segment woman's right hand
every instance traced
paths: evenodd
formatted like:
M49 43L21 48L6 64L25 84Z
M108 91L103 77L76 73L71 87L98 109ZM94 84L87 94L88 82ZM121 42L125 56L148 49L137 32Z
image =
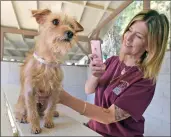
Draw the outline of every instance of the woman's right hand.
M91 70L93 76L98 77L96 78L100 78L103 74L105 71L106 67L102 60L99 58L98 57L96 54L89 54L90 62L89 66Z

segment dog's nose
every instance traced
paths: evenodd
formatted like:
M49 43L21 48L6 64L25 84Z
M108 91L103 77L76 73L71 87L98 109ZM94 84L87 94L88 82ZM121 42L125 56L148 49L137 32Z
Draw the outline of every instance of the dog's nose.
M73 36L73 32L71 31L66 31L65 33L70 40Z

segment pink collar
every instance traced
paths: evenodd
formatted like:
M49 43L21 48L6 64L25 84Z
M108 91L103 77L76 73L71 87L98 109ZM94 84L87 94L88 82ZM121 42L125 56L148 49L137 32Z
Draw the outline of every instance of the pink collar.
M52 67L60 67L61 64L59 64L55 62L50 62L44 61L46 60L40 57L39 57L34 51L33 56L36 60L42 64Z

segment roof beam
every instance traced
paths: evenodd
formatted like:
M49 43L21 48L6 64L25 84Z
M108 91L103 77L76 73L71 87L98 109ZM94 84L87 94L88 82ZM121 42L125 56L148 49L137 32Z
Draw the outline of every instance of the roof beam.
M146 10L150 9L150 2L152 1L148 0L143 0L143 9Z
M87 5L83 5L85 4L85 2L81 1L62 1L65 3L69 3L78 4L82 6L84 6L87 8L93 8L101 10L104 10L105 7L100 5L89 3L86 2L86 4ZM112 12L115 10L111 8L107 8L106 11L108 12Z
M6 53L11 56L19 56L17 55L11 51L5 50L4 53L5 56L5 52Z
M15 8L14 3L15 2L11 1L12 8L17 22L17 28L20 29L20 26L19 19L16 12Z
M99 17L98 22L97 20L95 24L94 22L94 28L96 28L99 24L103 17L107 11L107 9L112 1L106 1L105 6L104 4L104 9L102 13Z
M81 15L80 14L80 18L78 18L78 22L81 22L85 9L86 5L88 1L83 1L83 6L84 4ZM76 52L74 52L76 53L71 56L71 60L75 55L76 57L78 50L79 52L79 47ZM88 40L87 39L87 41L88 41Z
M83 1L84 5L87 5L85 4L89 1Z
M19 21L19 18L18 18L16 10L15 5L13 1L11 1L14 13L17 21L18 27L18 29L21 29L21 25ZM24 35L20 36L24 44L28 47L29 47L25 41L23 36Z
M11 59L20 60L24 60L25 58L26 57L14 56L3 56L3 58Z
M15 28L5 27L1 27L1 31L8 33L12 33L26 35L31 36L35 36L39 33L36 31L28 30L24 30Z
M2 30L1 32L1 60L3 60L4 48L4 34Z
M106 5L104 6L91 3L87 3L86 6L86 7L90 8L94 8L102 10L104 10ZM107 6L106 11L109 12L113 12L115 10L111 8L109 8Z
M83 18L83 14L85 10L85 6L87 2L88 1L84 1L84 4L81 15L80 16L77 21L80 22L81 22L82 16Z
M5 27L1 27L1 31L8 33L22 34L23 35L34 36L38 35L38 32L37 31L29 30L25 30L14 28ZM78 40L83 42L87 42L88 41L88 37L86 36L84 36L80 35L79 37L78 35Z
M17 48L19 49L9 47L5 47L4 49L9 50L15 50L27 52L31 49L21 48Z
M9 50L4 50L4 55L11 56L12 56L11 52L7 51Z
M104 9L102 12L103 13L99 15L97 21L95 21L94 26L94 28L96 28L102 19L104 15L106 12Z
M106 1L106 4L105 2L104 8L105 10L108 9L109 6L112 1Z
M12 49L13 47L15 51L16 50L16 46L4 35L4 42L6 42L12 46ZM4 50L6 48L4 44Z
M103 11L101 15L99 17L98 21L95 23L93 24L95 24L94 27L94 28L97 27L97 26L102 19L104 15L107 11L109 6L112 1L107 1L104 6L103 9L101 8ZM89 52L90 54L91 49L90 48L90 44L88 41L88 46L89 44L88 49L87 55ZM86 6L90 6L90 2L89 5L87 2ZM93 5L92 6L96 8L95 4ZM85 8L85 7L84 6L84 8ZM112 10L113 12L113 9ZM73 57L74 57L74 56L73 55Z
M104 10L104 6L91 3L86 3L86 7L89 7L99 9Z
M128 1L126 1L122 4L112 13L102 22L98 25L96 29L94 30L90 36L90 39L92 37L97 33L107 24L113 19L122 11L129 5L134 1L132 0Z
M37 8L38 10L40 7L39 2L39 1L36 2Z
M61 2L60 11L62 11L62 8L64 4L62 0Z
M53 4L50 0L49 2L49 10L50 8L53 12L57 12L62 11L63 13L62 9L63 11L63 1L55 1L57 2L53 1Z
M14 49L14 50L22 56L23 56L23 55L22 51L17 50L16 45L10 40L4 36L4 37L7 41ZM6 47L3 48L6 49Z

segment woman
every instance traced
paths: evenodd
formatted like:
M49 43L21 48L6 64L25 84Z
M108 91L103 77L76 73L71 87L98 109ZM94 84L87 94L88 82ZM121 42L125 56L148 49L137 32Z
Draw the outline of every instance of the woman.
M65 91L61 93L61 103L73 109L81 114L90 118L90 120L87 125L88 127L104 136L143 136L144 130L144 119L142 115L150 103L153 97L155 89L156 83L156 79L160 69L165 53L167 47L167 43L169 31L169 24L168 20L164 14L160 14L156 11L152 10L144 11L137 14L130 22L126 28L123 34L122 44L119 57L115 56L110 58L103 64L101 60L96 57L96 55L90 55L91 61L90 66L92 73L90 77L87 81L85 85L85 90L87 94L95 93L95 105L85 102L70 95Z

